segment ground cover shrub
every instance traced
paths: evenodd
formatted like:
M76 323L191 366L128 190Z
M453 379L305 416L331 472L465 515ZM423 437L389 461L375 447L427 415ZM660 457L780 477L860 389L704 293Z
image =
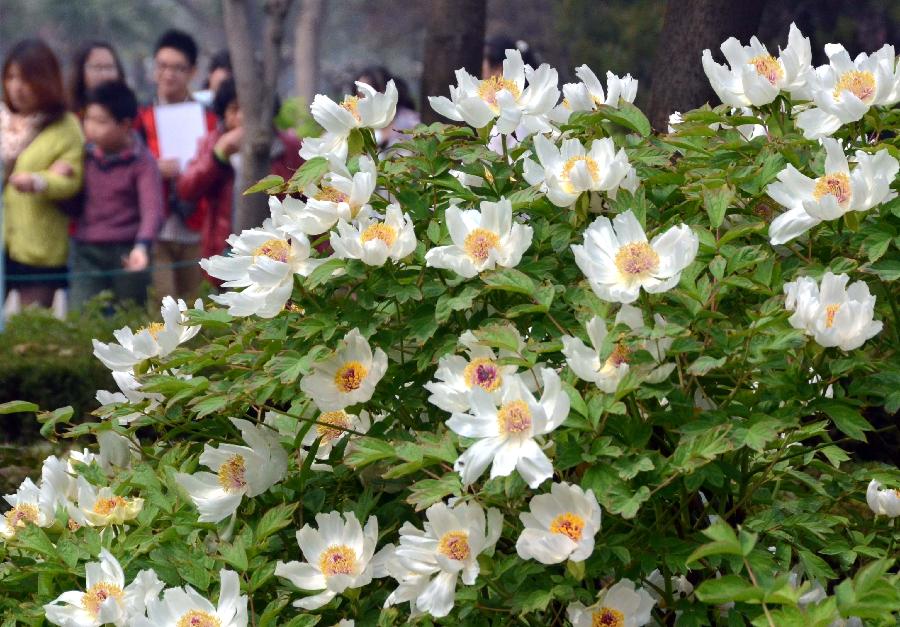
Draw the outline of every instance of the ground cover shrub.
M266 224L230 238L231 254L203 261L206 272L226 280L227 291L194 308L167 299L162 322L95 343L95 355L116 373L120 392L108 394L95 422L69 426L66 412L39 415L50 438L96 436L100 448L44 462L39 483L24 482L0 522L0 606L11 623L175 625L455 624L474 625L894 625L900 605L896 556L900 474L895 466L855 459L846 451L877 431L864 415L895 415L899 406L897 110L900 78L892 48L854 60L830 46L831 65L812 73L808 41L792 28L789 46L776 58L760 47L725 46L731 68L703 62L725 105L676 115L670 133L656 136L633 102L636 83L608 74L605 89L587 67L578 68L579 83L558 88L555 69L529 68L510 50L502 77L478 81L461 71L450 97L431 100L441 114L467 124L422 126L388 154L378 154L372 132L390 121L397 93L363 91L338 103L317 95L311 110L326 134L303 143L306 163L289 182L269 178L257 187L270 192L303 191L306 200L273 200ZM37 410L23 401L0 410Z

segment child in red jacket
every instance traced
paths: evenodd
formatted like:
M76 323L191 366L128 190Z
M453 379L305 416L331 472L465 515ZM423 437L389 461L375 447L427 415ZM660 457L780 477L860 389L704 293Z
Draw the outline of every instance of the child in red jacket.
M178 194L183 199L200 204L204 218L200 231L202 256L206 258L224 253L225 241L232 232L234 217L235 197L242 192L234 188L243 136L242 116L233 79L227 79L219 86L212 106L220 121L219 126L201 141L196 157L190 162L179 179L177 188ZM271 173L276 174L287 180L302 163L299 153L300 142L292 133L279 132L271 145Z

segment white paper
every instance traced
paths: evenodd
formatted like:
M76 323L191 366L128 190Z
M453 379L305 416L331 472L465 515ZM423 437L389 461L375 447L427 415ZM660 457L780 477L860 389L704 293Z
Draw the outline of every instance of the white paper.
M195 155L198 147L198 142L207 132L204 110L201 104L196 102L185 102L176 104L160 105L154 107L155 122L161 158L168 159L178 159L181 171Z

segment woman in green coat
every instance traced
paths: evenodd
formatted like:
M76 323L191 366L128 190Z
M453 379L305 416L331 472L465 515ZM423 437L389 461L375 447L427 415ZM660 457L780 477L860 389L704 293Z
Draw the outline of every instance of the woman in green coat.
M64 286L68 248L68 216L60 210L60 203L76 195L82 186L84 142L77 118L66 111L63 83L58 62L50 48L39 39L22 40L11 49L2 68L3 103L0 107L0 155L3 167L3 234L5 245L5 265L9 288L18 289L23 305L34 303L47 307L51 306L55 289Z

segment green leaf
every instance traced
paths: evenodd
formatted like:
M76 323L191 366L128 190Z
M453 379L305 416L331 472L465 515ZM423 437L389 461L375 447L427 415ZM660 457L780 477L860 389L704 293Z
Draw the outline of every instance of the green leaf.
M646 116L636 107L632 104L620 99L617 107L606 105L600 105L595 113L599 117L607 119L619 125L635 131L644 137L650 136L652 129L650 123Z
M396 453L395 446L389 442L369 437L361 437L354 441L353 450L346 455L345 461L348 465L359 468L363 467L384 459L396 459Z
M536 288L533 280L520 271L513 268L507 268L493 272L482 273L481 277L484 282L489 288L523 294L531 296L535 293Z
M311 290L327 282L332 278L332 274L337 270L342 269L346 266L346 261L342 259L331 259L320 265L307 277L304 283L305 287Z
M501 325L491 325L478 329L474 332L480 344L508 351L514 354L518 354L521 349L521 338L514 327L506 325Z
M307 186L319 180L329 169L329 163L327 159L323 157L316 157L305 162L293 175L288 183L288 193L303 192Z
M39 411L39 406L34 403L25 401L15 400L0 404L0 415L4 414L23 413L33 413Z
M410 494L406 501L413 505L416 511L421 511L433 504L442 500L449 495L458 496L462 493L460 477L457 473L449 473L438 479L427 479L418 481L410 486Z
M280 176L272 174L263 178L255 184L247 188L243 193L243 195L248 195L254 193L281 187L284 183L284 179Z
M697 598L706 604L721 604L736 601L748 602L759 601L763 598L764 594L762 590L754 587L751 583L737 575L729 574L717 579L709 579L703 582L696 590Z
M255 544L259 545L267 538L276 532L286 527L292 523L293 515L298 505L297 503L281 504L266 511L255 528Z
M688 367L688 373L700 376L704 375L714 369L721 367L727 361L727 357L717 358L709 356L701 356Z
M57 552L54 545L43 529L35 524L27 524L17 531L14 537L16 545L33 553L46 557L52 558L57 556Z
M726 523L720 520L715 520L717 521L701 532L714 541L713 542L702 545L692 552L685 562L688 565L710 555L718 555L722 554L737 555L744 555L742 544L732 528Z
M465 287L457 295L443 294L439 297L435 306L435 318L440 323L446 322L453 311L464 310L471 308L474 301L480 292L477 287L469 285Z
M875 274L884 281L888 282L892 282L900 279L900 260L890 259L883 259L863 269Z
M734 199L735 193L733 189L726 185L713 188L703 187L702 191L703 205L709 217L711 227L716 228L720 227L722 223L728 207Z
M245 572L248 567L248 558L244 544L244 537L242 536L235 539L234 543L221 543L218 548L219 553L224 561L232 566L240 572Z
M819 405L820 409L826 413L832 420L837 428L846 435L854 439L865 442L866 440L865 431L869 431L873 429L872 425L860 414L857 408L838 401L824 400Z

